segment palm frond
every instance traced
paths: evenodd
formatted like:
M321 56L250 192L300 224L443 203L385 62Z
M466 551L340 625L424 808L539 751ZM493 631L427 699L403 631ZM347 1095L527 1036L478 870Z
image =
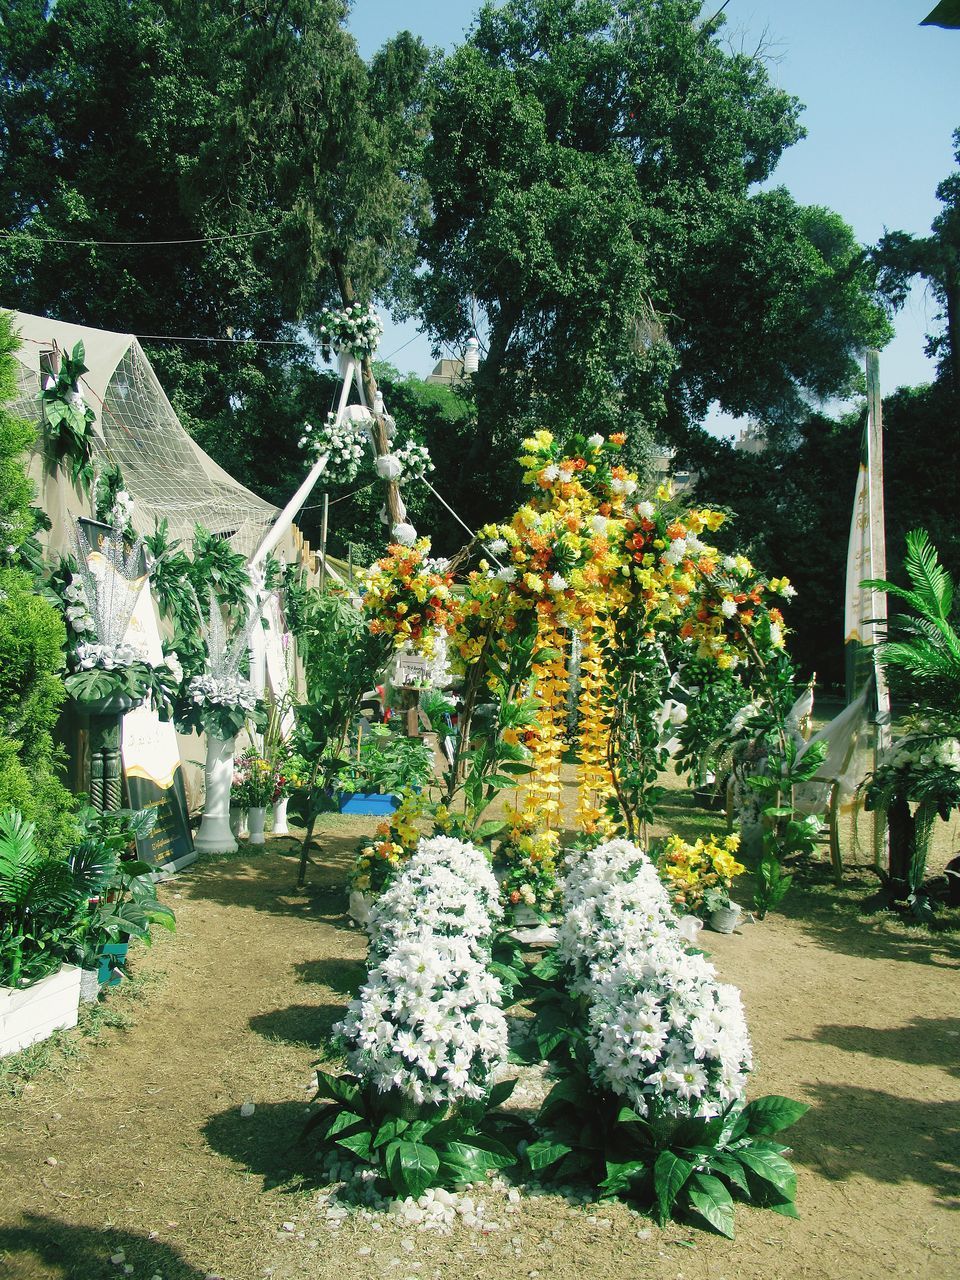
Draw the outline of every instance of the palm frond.
M924 529L916 529L906 535L907 551L904 564L916 593L923 603L923 608L919 611L930 617L946 621L949 617L953 596L953 584L949 574L940 563L936 549Z

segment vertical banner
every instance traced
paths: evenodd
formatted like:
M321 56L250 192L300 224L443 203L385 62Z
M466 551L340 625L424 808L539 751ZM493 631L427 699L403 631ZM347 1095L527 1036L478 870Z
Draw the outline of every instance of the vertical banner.
M161 721L155 710L142 705L123 716L122 755L130 808L156 808L157 818L152 832L138 844L138 854L143 861L155 866L178 869L196 860L189 823L189 817L176 732L173 723ZM148 578L145 577L124 639L146 652L151 663L157 664L163 661L162 645Z
M874 684L875 698L868 700L875 707L872 767L891 744L890 698L884 671L876 664L874 646L885 637L887 614L887 595L875 588L861 585L864 581L886 579L882 405L879 378L879 354L871 349L866 358L867 412L848 549L844 630L847 704L852 704L870 683ZM874 823L874 855L878 867L883 862L887 835L882 824Z

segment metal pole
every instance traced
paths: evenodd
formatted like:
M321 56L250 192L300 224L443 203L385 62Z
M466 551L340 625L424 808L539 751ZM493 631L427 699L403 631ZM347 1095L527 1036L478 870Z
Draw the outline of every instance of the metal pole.
M319 588L322 594L325 588L328 524L329 495L325 491L322 500L320 556L320 575Z

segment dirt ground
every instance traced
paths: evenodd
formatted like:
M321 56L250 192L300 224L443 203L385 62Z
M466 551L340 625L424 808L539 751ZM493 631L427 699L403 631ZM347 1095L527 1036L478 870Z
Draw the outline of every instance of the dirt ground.
M751 1093L781 1093L807 1101L813 1108L791 1133L799 1176L799 1222L738 1206L736 1242L674 1225L663 1231L617 1204L574 1208L556 1196L526 1199L511 1213L501 1198L488 1212L500 1227L486 1236L462 1229L447 1238L355 1221L332 1233L317 1210L317 1161L297 1137L309 1111L311 1074L331 1026L363 974L364 938L345 920L345 875L359 832L372 829L368 819L336 820L304 894L295 893L296 859L291 841L270 841L265 852L191 867L163 890L178 916L178 932L136 955L141 972L157 974L128 1029L109 1030L83 1055L62 1056L24 1088L0 1100L0 1276L5 1280L98 1280L129 1275L139 1280L207 1280L425 1278L600 1280L611 1275L670 1280L825 1277L849 1280L894 1271L900 1278L960 1278L960 948L956 935L929 935L855 909L869 882L853 873L850 888L838 896L815 876L798 885L782 913L728 936L709 934L706 942L723 976L742 987L758 1060Z

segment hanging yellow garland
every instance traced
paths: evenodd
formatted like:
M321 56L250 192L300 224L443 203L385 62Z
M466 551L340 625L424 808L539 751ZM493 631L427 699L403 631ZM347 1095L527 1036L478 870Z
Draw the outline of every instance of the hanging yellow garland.
M565 649L570 642L558 625L555 610L545 601L538 606L538 631L532 673L534 688L542 704L538 712L538 722L527 743L533 753L532 770L523 789L523 816L539 824L541 830L547 831L561 826L561 770L564 744L562 731L566 713L566 698L568 679Z
M613 795L613 783L608 764L607 751L611 710L611 692L604 662L604 645L610 625L609 618L600 619L594 612L587 612L583 618L578 727L578 800L576 812L577 828L589 834L606 833L611 824L605 812L607 800Z

